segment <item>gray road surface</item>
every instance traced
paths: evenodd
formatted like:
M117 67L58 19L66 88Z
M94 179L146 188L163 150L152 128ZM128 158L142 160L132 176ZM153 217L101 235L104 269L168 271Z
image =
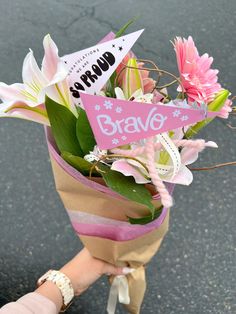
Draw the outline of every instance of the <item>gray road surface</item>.
M236 95L236 0L230 0L152 0L121 0L111 1L97 0L93 1L59 0L0 0L0 80L8 83L21 82L22 62L29 48L34 50L36 58L40 63L43 54L42 41L45 34L50 33L60 49L61 55L91 46L111 30L115 31L133 16L140 14L140 19L129 30L147 29L133 49L139 57L150 58L170 71L176 71L175 57L170 41L176 35L187 36L191 34L194 38L201 53L207 52L215 57L214 66L220 70L220 82ZM170 230L160 251L150 264L147 273L148 287L141 314L200 314L215 313L228 314L236 313L235 247L236 205L235 185L236 181L236 168L232 167L216 171L194 174L194 181L190 187L177 187L175 193L175 205L172 209ZM43 129L40 125L19 120L1 119L0 124L0 292L2 305L7 300L14 300L23 294L34 289L36 279L49 268L58 268L78 251L81 245L72 230L67 216L55 190ZM196 166L236 160L236 132L227 128L226 121L217 120L201 133L204 138L216 141L220 148L216 151L208 150L203 153ZM106 278L103 278L75 302L67 313L82 313L86 314L105 313L106 301L109 289ZM230 122L236 126L236 118L231 117ZM120 305L116 313L125 313Z

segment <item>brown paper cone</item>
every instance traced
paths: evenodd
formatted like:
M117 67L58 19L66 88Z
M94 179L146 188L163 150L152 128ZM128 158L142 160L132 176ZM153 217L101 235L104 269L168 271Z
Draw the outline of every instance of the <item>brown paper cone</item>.
M85 247L87 247L91 254L95 257L118 266L127 266L138 269L135 272L127 276L128 280L130 299L131 300L130 304L125 306L129 313L136 314L140 313L140 308L142 303L146 288L145 271L143 266L148 263L158 250L165 235L168 229L169 217L169 213L160 228L133 240L125 241L116 241L96 237L86 236L79 236Z
M56 188L61 198L65 208L72 210L76 210L104 217L118 220L127 221L127 216L138 217L142 217L149 214L149 210L145 206L138 203L121 198L115 198L112 196L96 190L90 187L83 184L71 176L67 173L57 164L55 160L51 156L51 161L53 170ZM161 205L159 200L152 202L157 208ZM101 178L98 183L103 182ZM96 177L93 181L98 181ZM88 181L90 179L85 179Z
M115 241L99 237L79 235L81 240L84 245L94 257L101 259L117 266L129 266L138 270L127 276L129 288L129 293L131 302L126 307L129 313L136 314L140 313L140 309L146 288L145 272L144 265L148 263L158 250L165 235L168 229L169 217L169 212L160 227L138 238L126 241ZM65 172L65 170L59 166L55 160L51 157L53 171L57 190L66 208L72 210L85 212L122 221L127 220L127 215L138 217L148 214L148 210L144 206L134 202L103 193L83 184ZM156 206L160 205L159 201L153 201Z
M133 273L129 275L128 276L129 291L130 299L131 301L129 305L124 305L128 312L132 314L139 314L144 297L144 296L146 289L146 288L145 267L141 266Z

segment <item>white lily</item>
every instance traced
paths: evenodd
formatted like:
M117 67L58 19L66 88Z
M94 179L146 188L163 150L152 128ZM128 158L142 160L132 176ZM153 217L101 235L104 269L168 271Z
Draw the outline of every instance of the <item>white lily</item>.
M150 103L152 102L153 98L153 94L151 93L143 94L143 92L141 88L137 90L129 97L128 101L129 100L132 100L137 102ZM117 99L126 100L126 99L125 95L123 91L120 87L116 87L115 90L115 94Z
M184 147L180 153L181 161L181 165L179 170L177 174L172 178L168 174L172 167L170 163L170 157L167 152L161 150L157 150L155 156L155 164L158 171L159 176L163 181L177 184L188 185L192 183L193 177L192 172L186 166L191 164L195 162L198 158L199 152L203 149L199 149L196 147ZM150 183L151 179L148 172L143 168L141 164L131 159L121 159L113 162L111 169L115 170L120 172L126 176L133 176L136 182L136 183L143 184ZM176 129L173 137L172 138L173 141L177 141L181 139L180 134L182 133L182 129ZM145 152L141 155L137 155L136 158L143 163L147 165L147 156ZM134 143L129 146L131 150L136 148L145 145L145 141L141 141L138 143ZM216 148L219 146L214 142L210 141L205 143L205 147L209 147Z
M46 35L43 41L45 55L42 62L42 67L40 71L31 49L24 59L22 73L23 84L17 83L10 85L0 82L0 97L3 102L0 106L0 117L16 117L30 120L49 125L49 122L44 104L45 99L45 95L47 95L55 101L69 109L77 117L77 110L70 96L68 81L68 71L64 63L58 55L58 49L56 45L49 35Z

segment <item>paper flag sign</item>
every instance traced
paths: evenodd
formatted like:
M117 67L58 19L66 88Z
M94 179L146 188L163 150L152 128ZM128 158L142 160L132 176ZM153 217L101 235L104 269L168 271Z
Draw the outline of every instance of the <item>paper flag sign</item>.
M62 58L68 67L69 73L69 81L70 89L75 105L80 105L80 91L84 91L90 94L95 94L99 92L106 83L112 74L132 47L143 31L142 29L133 33L108 41L96 45L87 49L67 55Z
M207 118L215 117L218 113L216 112L207 112L202 109L191 109L184 107L165 104L151 104L122 100L99 96L97 96L81 93L81 99L86 112L98 145L100 149L109 149L158 134L181 127L192 124Z

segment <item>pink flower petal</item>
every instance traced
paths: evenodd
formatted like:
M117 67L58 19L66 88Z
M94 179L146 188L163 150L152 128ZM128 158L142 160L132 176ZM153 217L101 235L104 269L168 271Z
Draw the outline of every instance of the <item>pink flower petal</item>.
M208 103L213 100L215 95L222 88L218 82L217 84L218 79L217 75L219 70L214 70L210 68L214 59L206 53L200 56L191 36L187 40L177 37L174 42L174 45L181 82L183 86L184 90L187 94L189 103L191 103L195 101L199 103L205 102Z
M47 85L48 81L47 81L42 73L39 68L33 54L33 51L30 51L26 56L23 63L22 76L23 82L25 86L25 89L28 90L29 88L29 92L34 96L37 97L38 93L39 90L43 87Z
M50 81L50 85L57 83L63 80L67 77L68 73L68 69L67 69L65 64L60 58L58 55L58 49L55 43L51 38L49 34L44 37L43 46L44 44L44 53L45 51L44 57L42 63L42 72L45 77Z
M166 180L164 181L176 184L189 185L191 184L193 180L193 176L191 171L186 167L183 165L182 164L178 173L175 177L170 180Z
M28 106L24 103L20 102L10 102L12 103L8 103L0 104L0 117L7 117L20 118L40 123L46 125L50 125L46 110L44 105L38 105L37 107L33 107L33 108Z
M44 57L42 63L42 72L47 78L50 82L52 80L57 70L57 66L60 61L60 59L58 55L58 49L56 45L52 39L51 38L49 34L45 36L43 41L44 51Z
M131 165L124 159L121 159L114 162L113 163L110 169L120 172L126 176L133 176L136 182L136 183L141 184L149 183L150 181L151 180L147 180L135 167Z
M2 82L0 82L0 97L5 103L5 101L20 100L24 101L26 98L22 92L24 91L24 84L20 84L16 83L11 85L8 85Z
M198 150L195 148L184 147L181 152L181 160L182 164L187 165L194 163L198 158L199 150Z
M69 90L69 86L66 78L62 81L48 86L42 90L42 95L43 99L45 96L43 95L46 95L58 103L66 107L77 117L78 117L78 113L73 101Z

